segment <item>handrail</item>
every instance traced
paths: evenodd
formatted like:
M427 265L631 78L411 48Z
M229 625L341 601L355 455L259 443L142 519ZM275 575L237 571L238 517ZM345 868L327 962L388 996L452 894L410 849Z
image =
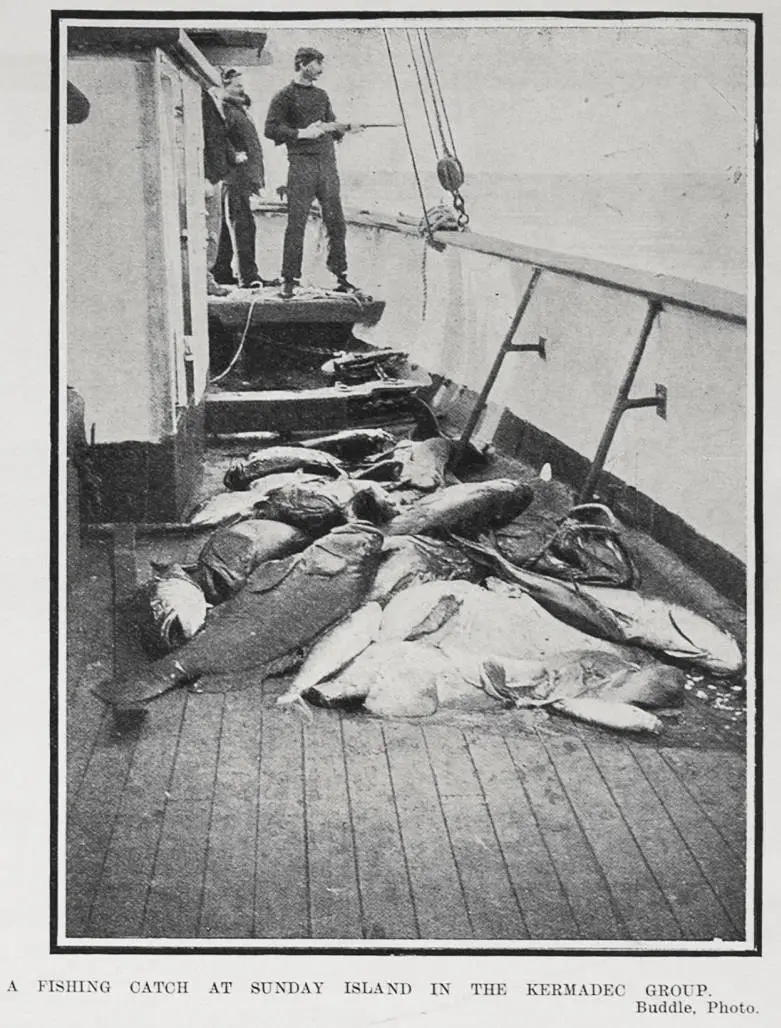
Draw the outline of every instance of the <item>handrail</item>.
M433 233L436 241L448 245L526 264L569 277L586 281L619 291L653 299L663 304L684 308L745 324L747 306L745 296L725 289L671 276L633 269L595 259L567 255L517 244L498 238L467 232L440 231Z
M530 247L500 238L468 232L438 231L433 234L437 243L501 258L626 293L657 301L664 306L675 306L745 325L747 318L747 301L745 295L719 287L677 277L627 267L600 260ZM384 213L345 208L345 216L348 223L369 228L378 228L419 237L417 223L411 224ZM261 204L259 210L269 213L285 213L286 205Z

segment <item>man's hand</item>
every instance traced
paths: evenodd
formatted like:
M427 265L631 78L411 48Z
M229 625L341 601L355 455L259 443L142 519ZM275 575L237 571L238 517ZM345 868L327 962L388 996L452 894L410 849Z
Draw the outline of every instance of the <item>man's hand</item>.
M365 131L366 126L360 123L349 123L346 127L346 131L352 134L359 134Z
M235 155L235 164L239 165L247 162L248 156L246 152L237 151Z
M298 129L298 139L316 139L321 137L328 131L321 121L317 121L304 128Z
M323 124L324 130L330 133L339 133L343 134L350 133L358 133L363 131L365 126L358 123L344 123L337 121Z
M215 193L215 185L205 178L204 183L204 194L206 199L213 197Z

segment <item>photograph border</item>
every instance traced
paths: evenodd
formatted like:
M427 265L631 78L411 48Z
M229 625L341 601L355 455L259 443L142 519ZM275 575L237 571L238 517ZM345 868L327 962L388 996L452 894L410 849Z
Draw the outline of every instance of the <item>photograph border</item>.
M50 401L50 723L50 812L49 953L56 954L253 956L258 955L410 956L671 957L762 956L763 841L764 809L763 780L763 544L764 319L764 150L763 13L738 11L640 11L488 10L474 11L376 10L256 11L51 9L50 59L51 154ZM753 623L746 628L753 643L754 686L753 767L747 766L747 782L753 777L754 847L747 855L746 883L753 868L753 924L753 948L705 950L639 944L642 948L614 948L598 944L585 948L569 946L553 949L523 945L479 947L465 945L405 946L376 944L372 939L356 945L330 945L308 940L301 946L265 945L259 940L221 946L184 942L180 945L128 944L59 942L59 898L65 884L60 875L60 819L65 817L59 801L64 755L57 744L64 697L65 668L60 668L60 603L63 503L60 478L61 432L64 414L61 398L60 322L61 276L59 245L63 198L60 194L60 164L64 142L60 137L61 79L60 54L62 22L83 18L97 21L258 22L340 21L346 24L408 19L476 21L512 19L645 21L653 20L753 21L754 134L753 173L754 250L753 259L754 303L749 305L748 336L751 345L752 313L754 332L753 513L747 503L747 523L753 524L753 589L749 566L747 599L753 599ZM753 469L747 464L747 483ZM747 729L746 740L750 744L752 733Z

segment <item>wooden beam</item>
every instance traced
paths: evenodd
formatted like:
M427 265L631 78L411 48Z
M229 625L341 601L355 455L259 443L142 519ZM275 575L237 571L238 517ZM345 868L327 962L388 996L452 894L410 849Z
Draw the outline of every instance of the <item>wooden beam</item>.
M224 297L208 296L208 313L229 327L242 327L246 324L252 303L251 325L256 325L272 323L332 323L373 325L379 322L385 309L385 301L373 300L359 303L348 295L337 297L302 296L285 301L274 293L265 292L258 294L247 291L236 291Z

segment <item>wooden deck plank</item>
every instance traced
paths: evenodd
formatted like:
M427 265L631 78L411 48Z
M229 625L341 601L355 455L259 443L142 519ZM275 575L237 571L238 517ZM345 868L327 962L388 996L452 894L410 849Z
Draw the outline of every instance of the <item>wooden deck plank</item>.
M680 926L682 938L708 940L734 938L734 929L721 903L692 856L680 834L626 746L587 738L585 743L659 885L666 896Z
M415 938L419 936L404 853L380 722L362 718L356 720L344 717L342 726L357 862L365 938Z
M345 762L339 714L319 710L314 720L304 726L304 762L307 850L309 867L309 896L312 937L334 939L362 938L363 932L350 806L347 788Z
M66 655L66 690L60 689L60 702L66 702L66 774L68 805L72 804L77 796L106 711L105 704L92 694L89 690L113 675L113 622L112 613L113 591L110 563L111 549L105 545L93 544L82 547L80 573L69 586Z
M145 906L162 827L166 792L170 779L184 712L186 694L181 690L164 697L149 712L140 730L127 783L120 802L118 813L90 920L90 934L96 937L116 937L133 938L142 936Z
M223 694L191 694L187 695L185 711L173 773L165 808L163 826L147 903L143 934L152 937L195 938L197 931L203 894L204 876L223 708Z
M413 724L389 722L382 726L391 772L394 794L421 938L428 939L470 939L473 934L460 881L420 727Z
M690 791L700 807L710 819L731 849L744 861L746 854L746 819L747 803L746 780L746 761L743 755L730 750L715 750L665 747L659 750L665 760L678 774L686 788Z
M628 938L627 930L613 901L601 870L576 818L568 798L559 780L548 754L540 740L535 736L507 738L507 745L550 853L579 929L581 938L607 940Z
M684 839L692 855L726 910L740 938L745 938L745 871L743 863L727 846L724 841L673 771L655 748L629 742L629 748L650 784Z
M260 749L261 694L259 689L246 689L226 694L207 858L203 905L199 930L199 937L216 938L252 938Z
M253 935L263 938L307 938L310 934L308 907L308 872L305 825L302 724L294 712L271 709L262 710L257 847Z
M126 782L132 763L137 737L136 733L118 732L114 715L104 710L78 792L69 810L66 849L66 935L77 937L88 935L91 916ZM131 526L121 526L115 535L109 561L111 594L113 673L119 675L129 672L142 658L129 640L129 634L121 613L136 588L135 535Z
M527 939L528 934L490 816L485 803L484 794L462 732L455 727L427 725L423 731L441 802L475 937L481 939Z
M574 734L565 737L551 736L545 738L544 743L591 847L596 856L631 939L647 940L680 938L682 929L676 920L616 804L583 742ZM621 740L615 740L616 748L622 745Z
M573 940L581 936L576 922L532 808L524 791L504 738L471 729L467 734L467 743L484 791L486 802L530 937L536 939Z

